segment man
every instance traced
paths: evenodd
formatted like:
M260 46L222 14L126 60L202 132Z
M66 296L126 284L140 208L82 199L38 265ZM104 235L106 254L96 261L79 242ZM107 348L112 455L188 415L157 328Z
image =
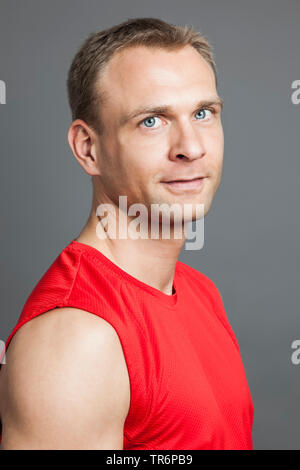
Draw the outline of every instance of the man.
M0 409L2 425L2 447L8 449L252 449L253 406L236 338L228 322L220 293L209 277L177 260L186 238L161 237L112 237L99 206L110 207L118 228L124 220L124 212L118 196L127 196L127 208L139 203L149 210L144 220L152 219L150 208L157 204L194 205L189 221L197 219L196 204L204 205L204 216L209 210L221 179L223 155L222 102L217 92L216 71L208 41L191 28L174 26L154 18L136 18L90 36L75 56L68 75L69 98L73 120L68 133L68 140L76 159L93 181L93 200L89 217L79 236L68 244L41 279L27 300L17 324L7 341L6 364L2 366L0 377ZM180 216L172 215L171 236L174 232ZM132 214L125 212L126 221L132 221Z

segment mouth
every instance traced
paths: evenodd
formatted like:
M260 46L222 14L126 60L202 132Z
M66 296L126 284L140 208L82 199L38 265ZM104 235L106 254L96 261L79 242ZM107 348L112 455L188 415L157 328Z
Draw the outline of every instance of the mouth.
M165 181L161 182L166 186L172 190L177 192L188 191L196 191L201 190L207 177L195 177L197 178L182 180Z

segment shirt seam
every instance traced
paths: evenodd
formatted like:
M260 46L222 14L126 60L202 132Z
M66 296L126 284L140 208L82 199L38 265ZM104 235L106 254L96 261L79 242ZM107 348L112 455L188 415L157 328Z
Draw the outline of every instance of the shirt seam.
M219 319L225 329L231 338L235 346L239 353L240 353L239 346L237 340L234 335L232 331L231 331L226 323L226 322L222 315L218 312L218 307L217 309L215 298L213 304L214 305L214 309L215 313Z
M82 253L80 253L79 258L75 275L71 286L69 292L68 292L63 300L63 303L68 303L72 294L74 287L78 276L80 265L81 267Z

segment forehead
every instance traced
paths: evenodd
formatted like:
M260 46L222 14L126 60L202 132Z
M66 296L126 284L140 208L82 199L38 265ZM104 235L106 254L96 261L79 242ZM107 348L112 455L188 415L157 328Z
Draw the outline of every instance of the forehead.
M174 101L174 96L186 100L190 95L192 100L199 99L204 99L209 95L216 94L215 79L214 73L211 67L193 47L188 45L179 49L170 51L165 49L151 48L143 46L134 46L115 53L107 65L101 77L101 89L108 98L109 105L126 109L144 103L148 100L157 101L169 99Z

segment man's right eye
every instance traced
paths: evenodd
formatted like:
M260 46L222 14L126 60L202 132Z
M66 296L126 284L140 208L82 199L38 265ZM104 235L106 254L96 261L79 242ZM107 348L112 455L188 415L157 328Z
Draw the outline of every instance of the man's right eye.
M152 125L155 123L155 119L159 119L158 116L150 116L142 120L139 124L139 125L144 124L146 125L142 127L151 128L157 128Z

